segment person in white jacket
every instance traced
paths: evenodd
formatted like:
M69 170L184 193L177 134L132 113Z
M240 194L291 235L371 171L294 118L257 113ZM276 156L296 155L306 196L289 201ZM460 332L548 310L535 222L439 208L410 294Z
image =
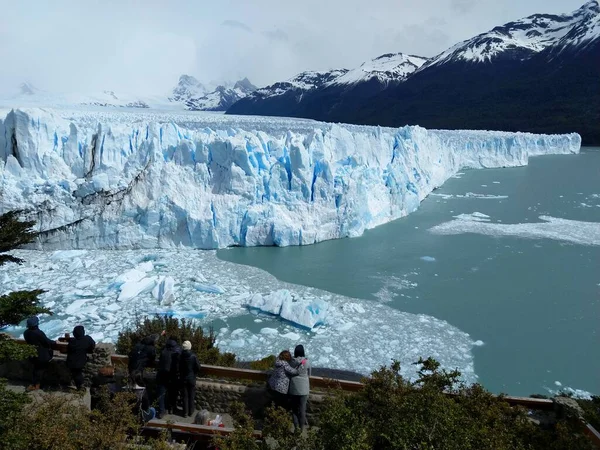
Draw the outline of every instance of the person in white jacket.
M305 355L305 351L303 345L297 345L294 351L294 358L289 364L298 371L298 375L290 379L289 392L291 404L294 426L304 428L308 425L306 417L306 412L307 402L310 390L311 365Z

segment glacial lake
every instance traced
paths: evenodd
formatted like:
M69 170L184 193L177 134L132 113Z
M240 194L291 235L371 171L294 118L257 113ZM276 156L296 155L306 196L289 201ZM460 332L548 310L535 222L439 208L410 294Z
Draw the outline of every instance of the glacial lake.
M362 237L324 242L313 246L280 248L265 247L228 249L217 252L219 259L263 269L282 281L320 289L341 295L379 302L403 312L429 315L442 320L484 342L473 349L475 372L484 386L494 392L514 395L545 394L568 388L600 394L600 148L584 148L579 155L532 157L527 167L467 171L448 181L425 200L418 211L406 217L366 232ZM448 222L444 234L432 232L432 228ZM252 323L252 316L246 316L236 324Z

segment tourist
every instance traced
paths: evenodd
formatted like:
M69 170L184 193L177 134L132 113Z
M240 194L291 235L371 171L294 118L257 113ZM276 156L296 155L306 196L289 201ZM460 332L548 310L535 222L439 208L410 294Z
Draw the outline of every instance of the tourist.
M136 397L136 402L134 408L134 414L139 417L142 422L145 423L152 419L156 416L156 412L155 408L151 406L147 390L143 384L142 372L135 372L131 381L130 391L133 392Z
M166 342L165 346L160 355L158 363L156 380L157 384L158 408L158 418L161 419L168 410L172 411L175 407L177 395L177 391L173 389L173 384L177 385L177 365L179 358L179 347L175 339L171 337Z
M24 333L24 338L28 345L36 346L37 356L31 357L30 360L33 365L33 369L32 384L26 389L29 391L38 390L40 387L44 371L53 357L53 349L55 342L47 337L43 331L39 329L39 319L36 315L27 319L27 329Z
M135 345L129 355L128 367L130 376L132 380L138 372L141 374L141 379L143 384L143 377L145 368L155 366L156 356L156 342L158 339L158 335L153 335L143 338L141 342Z
M291 362L290 365L298 370L298 375L290 379L289 391L293 420L295 428L304 428L307 426L306 413L306 409L310 388L311 365L305 355L305 351L303 345L296 345L294 352L294 358Z
M289 410L289 400L288 395L290 380L290 378L298 375L298 370L294 368L289 364L292 359L291 353L287 350L283 350L279 355L276 360L273 372L269 378L268 384L276 406Z
M190 341L184 341L182 345L183 350L180 357L179 368L180 379L183 389L183 413L184 417L189 417L195 413L196 376L198 375L201 369L201 366L197 357L191 350L192 346Z
M81 389L84 382L83 370L87 361L87 354L92 353L95 347L95 342L91 336L85 334L84 326L78 325L73 330L73 336L69 339L67 347L67 357L66 362L67 366L70 370L74 384L77 389Z
M179 371L179 363L182 351L182 349L178 342L176 337L173 336L169 338L173 345L171 359L171 367L167 395L167 408L170 414L174 414L177 409L177 400L180 394Z

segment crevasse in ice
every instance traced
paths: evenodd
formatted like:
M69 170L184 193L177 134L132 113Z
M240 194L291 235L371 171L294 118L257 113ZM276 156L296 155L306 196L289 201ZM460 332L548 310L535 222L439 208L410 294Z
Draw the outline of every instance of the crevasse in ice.
M17 208L29 211L44 232L44 248L146 248L184 246L207 249L234 246L276 245L281 246L310 244L329 239L358 236L368 229L411 213L428 194L461 169L526 165L529 156L579 152L581 140L577 134L549 136L518 133L471 131L436 131L410 125L399 129L329 124L305 120L208 115L47 110L33 109L8 111L0 123L0 181L2 188L1 212Z

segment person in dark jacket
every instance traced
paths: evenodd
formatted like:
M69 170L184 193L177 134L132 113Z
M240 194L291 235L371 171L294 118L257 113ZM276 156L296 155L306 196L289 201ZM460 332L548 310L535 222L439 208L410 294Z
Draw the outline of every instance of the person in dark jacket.
M95 342L91 336L85 334L84 326L79 325L74 328L73 332L73 336L69 339L67 347L67 358L66 363L71 372L71 375L77 389L81 389L84 381L83 370L87 361L87 354L92 353L95 347Z
M192 346L190 341L184 341L182 346L183 350L180 357L179 368L180 381L181 381L183 388L183 411L184 417L190 417L195 411L196 376L198 375L201 369L201 366L197 357L191 350Z
M140 343L136 344L128 356L129 356L128 366L130 377L133 380L138 372L140 373L143 381L144 370L148 367L154 367L156 359L156 342L158 338L158 334L144 337Z
M173 385L177 386L177 375L180 349L175 338L171 337L166 342L165 346L160 355L158 363L156 380L157 384L158 406L158 418L161 419L166 412L165 403L169 411L174 410L177 397L177 391L173 392Z
M26 389L30 391L40 389L40 386L44 371L53 357L53 349L55 342L47 337L43 331L39 329L39 319L36 315L27 319L27 329L24 333L24 338L27 343L36 347L37 351L37 356L31 357L30 360L33 365L32 385L31 385Z
M140 372L135 372L131 384L127 389L135 395L136 399L133 409L134 414L139 418L143 425L154 418L156 414L156 410L151 405L147 390L143 385L143 380Z

